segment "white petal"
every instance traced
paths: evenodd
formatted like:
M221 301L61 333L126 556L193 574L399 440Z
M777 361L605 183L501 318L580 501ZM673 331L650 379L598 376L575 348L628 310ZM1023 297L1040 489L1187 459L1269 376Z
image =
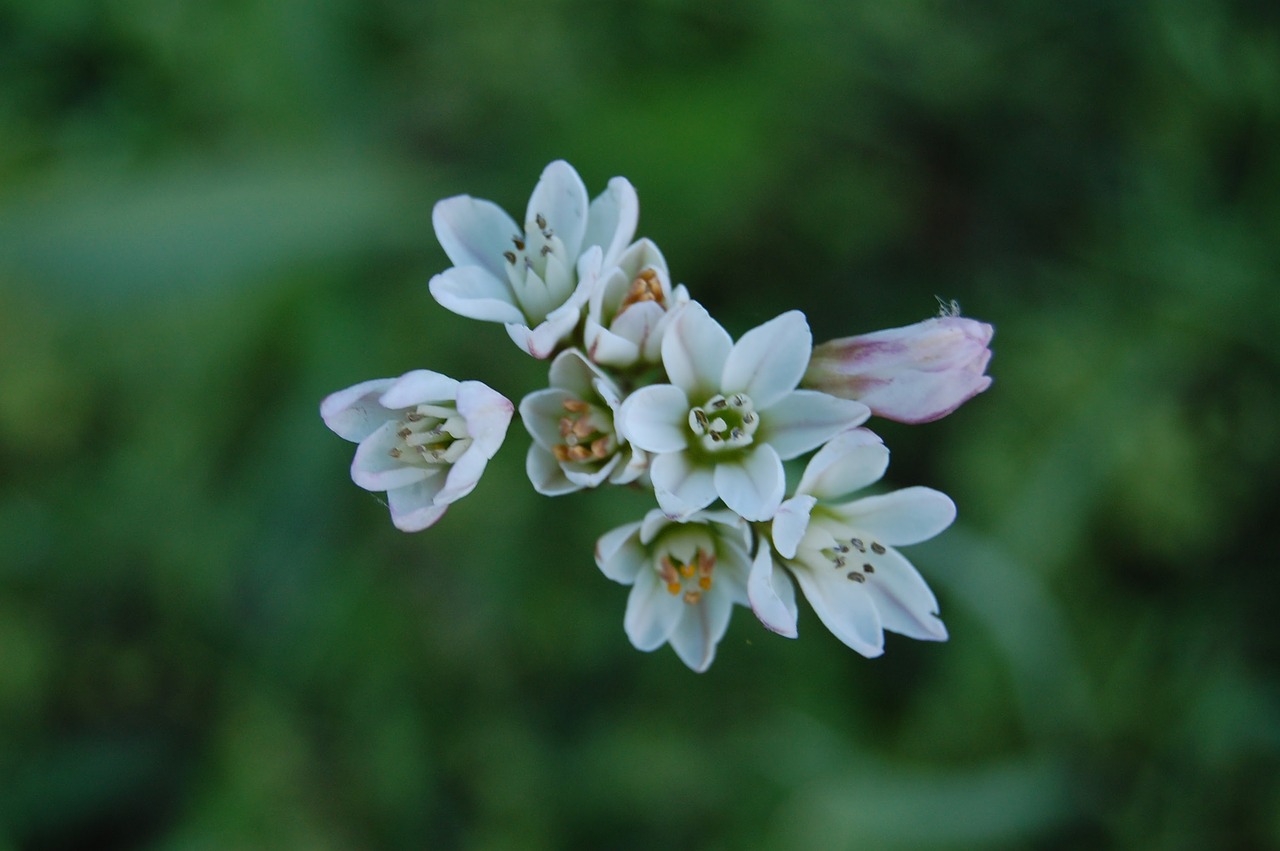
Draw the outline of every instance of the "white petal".
M521 348L536 358L545 359L553 353L558 343L572 331L580 319L580 308L571 304L566 304L548 314L545 320L532 329L518 322L509 323L505 326L509 336Z
M668 384L658 384L644 387L631 394L623 401L616 418L616 427L626 440L644 450L657 453L669 453L683 450L687 447L689 403L685 393L678 387Z
M539 214L543 216L548 226L563 243L570 258L577 258L583 245L583 237L587 224L588 196L585 186L576 171L564 160L556 160L545 168L530 198L526 213L526 223L532 223Z
M548 375L550 387L565 389L580 399L588 399L594 392L594 382L603 375L578 349L566 349L553 360Z
M595 560L597 565L607 578L623 584L631 584L642 567L647 565L649 557L636 536L641 523L633 522L616 528L606 533L599 538L595 546Z
M650 476L659 505L667 516L676 519L684 519L711 504L717 498L714 474L710 468L693 464L687 452L672 452L656 456L650 464Z
M524 321L524 314L517 305L508 283L479 266L460 266L448 269L430 279L429 288L432 295L441 306L461 316L486 321L510 323Z
M798 617L794 586L785 571L777 569L774 563L773 554L767 543L762 543L752 566L748 581L748 597L753 611L764 626L774 632L793 639L798 636L797 623Z
M627 368L639 360L640 350L636 344L612 332L589 317L586 321L584 332L584 344L591 359L597 363L618 368Z
M474 446L486 460L492 457L501 446L514 411L513 403L481 382L468 380L459 383L457 393L457 409L466 421L467 429L474 442Z
M717 644L726 630L730 618L732 603L728 597L714 592L705 593L699 603L693 604L683 604L685 610L682 617L669 637L669 642L681 660L695 672L705 672L714 659Z
M405 465L389 454L397 445L396 431L398 423L392 419L382 425L358 445L351 467L351 475L353 482L362 488L372 491L385 491L413 484L430 477L435 470Z
M870 658L882 655L884 641L882 623L877 609L864 584L846 579L847 571L826 566L816 569L801 565L796 568L793 573L808 601L820 619L837 638L859 653Z
M724 393L743 392L750 396L757 409L763 409L772 405L798 386L808 364L812 347L812 336L806 319L800 311L789 311L749 331L734 345L725 362L721 388Z
M456 462L449 467L444 486L435 497L435 502L440 505L450 504L470 494L476 487L487 465L488 457L482 453L477 445L473 444Z
M809 462L796 489L796 493L807 493L823 500L834 500L863 488L879 480L887 468L890 453L877 435L865 428L857 428L840 434L833 438L817 452Z
M765 410L760 411L760 429L756 440L763 439L775 447L781 457L789 460L821 445L843 431L853 428L866 420L870 413L867 407L858 402L839 398L817 391L795 390Z
M812 495L799 494L783 502L773 518L771 530L771 536L775 548L779 554L788 559L794 558L799 544L808 528L811 512L817 501Z
M326 425L340 437L352 442L361 442L396 414L388 410L377 401L396 380L388 378L367 381L331 394L322 401L319 412Z
M659 509L652 509L644 516L639 532L639 540L646 546L650 545L661 530L674 522Z
M519 406L521 420L536 443L549 451L553 446L564 442L559 430L559 422L567 413L563 403L576 397L570 392L553 387L533 392L526 395Z
M487 270L498 279L505 279L504 252L512 249L512 238L523 232L505 211L492 202L463 195L442 200L435 205L432 216L433 225L438 239L455 267L478 266Z
M945 641L948 636L945 626L937 615L938 605L935 597L924 580L910 563L896 550L890 549L876 559L876 571L863 583L878 609L884 629L921 640Z
M684 390L697 404L701 404L720 391L723 369L733 345L730 335L697 302L690 302L677 315L665 332L662 343L662 360L670 382Z
M559 463L550 452L535 442L531 444L526 456L526 472L536 492L548 496L557 496L580 490L579 486L569 480Z
M389 490L387 494L389 507L393 523L400 531L411 532L420 531L434 524L446 511L447 505L436 504L435 497L444 476L437 476L414 484Z
M637 573L628 601L624 618L624 628L628 637L636 648L643 651L651 651L666 642L680 620L685 604L679 595L670 594L652 570L642 570Z
M458 391L459 382L447 376L429 370L419 369L406 373L396 380L382 395L380 401L384 407L395 410L409 408L421 404L431 402L453 404Z
M956 508L951 499L944 494L931 488L916 486L874 496L866 497L843 505L831 506L832 510L853 527L870 533L883 543L902 546L920 542L933 537L948 527L956 517Z
M603 250L604 266L610 266L617 262L623 251L634 235L638 220L638 196L632 184L623 177L614 177L609 182L606 189L591 202L588 212L588 221L582 244L584 249L592 245L599 245Z
M782 462L771 446L767 444L758 444L733 461L718 463L715 468L714 480L716 492L729 508L749 521L764 521L770 519L781 503L785 488L785 477Z

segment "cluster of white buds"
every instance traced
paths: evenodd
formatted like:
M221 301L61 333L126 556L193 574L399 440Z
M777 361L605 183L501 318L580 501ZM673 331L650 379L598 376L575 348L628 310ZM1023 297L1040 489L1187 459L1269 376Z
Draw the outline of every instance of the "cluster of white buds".
M914 325L814 345L808 323L801 312L789 311L734 339L681 285L672 285L664 256L649 239L634 240L639 205L632 184L620 176L592 201L575 169L559 160L545 168L520 225L494 203L461 195L437 203L432 217L437 236L453 266L431 279L430 291L442 306L462 316L503 323L517 346L536 358L552 358L547 387L527 394L517 408L532 439L525 465L534 490L549 496L617 484L652 490L656 506L643 518L603 534L596 545L595 562L607 577L631 586L623 627L634 646L647 651L668 643L689 667L700 672L710 666L734 604L749 606L766 628L793 638L797 633L796 584L833 635L866 657L882 654L885 630L932 641L947 638L934 596L916 569L894 548L928 539L945 529L956 516L952 500L934 489L917 487L853 498L885 473L889 450L863 423L873 415L912 424L938 420L987 387L992 326L962 317L953 309ZM418 369L399 378L364 382L325 398L320 413L333 432L359 444L350 473L357 486L387 493L394 524L407 532L435 524L451 503L470 493L503 440L516 406L486 385ZM789 494L782 463L811 454L800 481Z

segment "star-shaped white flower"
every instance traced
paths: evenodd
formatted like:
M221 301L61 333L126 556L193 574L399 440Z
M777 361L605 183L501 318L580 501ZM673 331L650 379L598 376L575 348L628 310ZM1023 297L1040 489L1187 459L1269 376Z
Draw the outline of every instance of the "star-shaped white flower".
M638 201L633 187L625 178L613 177L604 193L589 203L586 188L576 171L564 160L548 164L529 200L522 227L495 203L463 195L439 201L432 212L436 235L454 266L430 280L430 292L443 307L466 317L504 323L510 336L519 346L540 359L551 355L560 341L576 327L591 289L602 270L614 265L632 238L638 218Z
M797 614L793 576L817 615L837 638L867 658L883 654L885 629L919 639L941 641L947 638L934 595L916 569L895 547L931 539L952 523L956 507L946 495L930 488L914 487L848 501L837 501L881 478L888 464L888 451L877 436L865 429L854 429L835 438L811 458L793 497L782 504L771 525L771 539L761 542L749 577L748 592L753 610L767 627L790 638L796 635Z
M770 519L783 499L785 484L782 461L814 449L841 432L859 425L870 415L866 405L816 391L796 389L810 358L812 336L803 314L792 310L748 332L735 344L725 330L695 301L680 309L664 335L661 348L663 365L670 383L651 385L637 390L625 399L618 414L619 431L634 445L654 455L649 472L660 507L672 518L684 518L708 506L719 496L729 508L747 520L762 521Z
M449 505L473 491L488 463L502 443L513 412L513 403L480 382L456 380L429 370L414 370L398 378L367 381L330 395L321 404L320 413L327 426L342 438L359 444L350 470L354 483L368 491L386 491L393 524L404 532L421 531L438 521Z
M705 671L713 661L717 644L727 628L733 604L746 605L745 580L751 563L747 548L748 530L739 517L728 512L698 512L682 523L673 522L657 509L650 511L642 522L630 523L610 531L599 539L595 553L597 565L609 579L632 586L624 619L625 632L635 648L648 652L668 642L686 665L697 672Z
M521 418L533 439L527 456L526 469L535 490L546 495L558 495L596 486L607 480L617 485L635 481L647 469L648 455L632 447L618 435L614 426L614 417L621 401L621 395L614 381L575 348L560 353L551 363L548 388L528 394L519 404Z
M660 360L662 334L678 309L689 301L687 289L682 285L672 286L666 262L658 247L648 239L640 239L627 248L614 266L604 272L590 294L584 331L586 351L593 361L612 367L626 369L640 362L654 363Z

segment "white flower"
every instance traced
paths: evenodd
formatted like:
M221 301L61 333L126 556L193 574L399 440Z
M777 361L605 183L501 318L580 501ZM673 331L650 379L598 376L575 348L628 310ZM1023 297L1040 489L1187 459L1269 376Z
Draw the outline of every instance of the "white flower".
M511 402L480 382L456 380L428 370L414 370L398 378L367 381L328 396L319 410L327 426L342 438L359 444L350 470L354 483L369 491L386 491L393 524L402 531L419 531L432 525L445 513L447 506L473 491L489 461L501 445L514 410Z
M747 547L748 529L737 516L727 512L700 512L677 524L655 508L642 521L618 527L600 538L595 549L596 563L609 579L632 586L624 619L625 632L635 648L648 652L668 642L686 665L698 672L708 669L714 658L716 645L725 633L733 604L746 605L745 582L750 563Z
M519 404L521 418L534 441L528 451L526 467L530 479L538 493L556 495L596 486L606 480L618 484L633 482L646 470L648 455L631 447L615 432L614 417L621 400L621 394L613 381L576 349L569 349L557 356L549 369L549 388L528 394Z
M633 186L621 176L611 179L605 192L588 204L586 188L576 171L563 160L548 164L529 200L522 228L495 203L463 195L441 200L433 210L433 223L438 239L454 266L430 280L430 292L444 308L470 318L504 323L512 340L537 358L547 358L580 321L581 311L601 270L614 265L633 236L638 217L638 202Z
M688 292L682 284L672 288L666 262L656 245L647 239L640 239L627 248L615 265L604 272L590 294L584 333L586 351L593 361L613 367L628 368L639 362L655 363L659 360L662 335L676 309L689 301Z
M769 520L783 499L785 483L782 462L812 450L840 432L860 424L870 415L866 405L816 391L796 389L809 361L812 337L803 314L790 311L744 334L736 344L702 306L693 301L679 311L664 335L661 348L662 362L670 383L646 386L627 396L618 413L619 430L632 444L655 455L650 465L650 475L660 507L674 519L686 518L719 498L732 510L749 521Z
M937 535L954 521L956 507L946 495L926 487L913 487L845 502L831 502L879 480L888 464L888 451L875 434L858 428L835 438L811 458L794 497L783 503L772 523L772 548L767 540L761 542L750 574L748 590L752 608L767 627L789 637L795 637L797 616L793 576L819 618L842 642L869 658L883 653L884 629L924 640L946 640L947 632L937 613L937 601L925 581L895 546L917 543Z

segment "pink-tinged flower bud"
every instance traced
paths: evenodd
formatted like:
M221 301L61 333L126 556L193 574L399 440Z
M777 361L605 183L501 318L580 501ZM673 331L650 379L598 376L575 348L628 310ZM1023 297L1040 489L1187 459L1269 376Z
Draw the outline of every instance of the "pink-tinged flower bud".
M967 318L949 315L930 319L908 326L828 341L814 348L802 386L865 403L877 417L915 424L938 420L990 386L992 379L984 373L992 353L988 346L993 334L992 325Z

